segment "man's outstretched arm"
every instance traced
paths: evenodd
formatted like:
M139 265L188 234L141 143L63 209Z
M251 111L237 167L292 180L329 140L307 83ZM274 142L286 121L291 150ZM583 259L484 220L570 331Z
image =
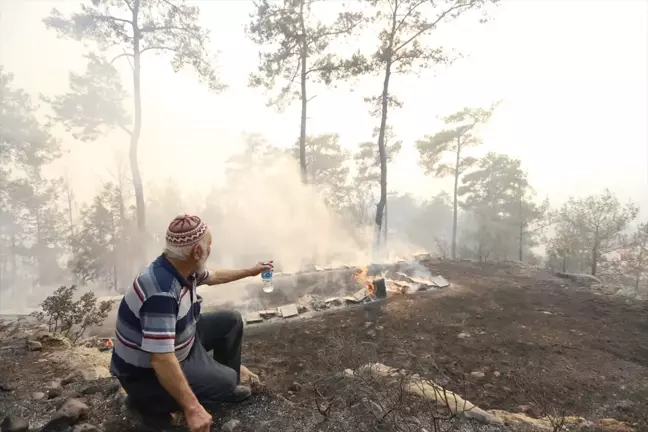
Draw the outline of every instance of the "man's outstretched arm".
M258 263L253 267L245 269L229 269L207 270L202 280L199 279L199 285L205 284L209 286L228 283L249 277L257 276L264 271L274 268L271 260L268 264Z

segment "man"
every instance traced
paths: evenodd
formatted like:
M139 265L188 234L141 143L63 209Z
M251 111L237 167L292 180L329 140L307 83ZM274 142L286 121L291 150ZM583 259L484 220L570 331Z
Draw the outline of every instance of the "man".
M170 223L166 235L166 246L162 254L140 274L126 291L118 311L116 330L116 341L112 358L111 371L118 378L129 398L129 404L150 419L169 421L171 412L182 409L191 432L205 432L210 430L213 419L203 406L219 402L239 402L251 396L251 388L240 385L241 369L248 371L241 363L241 350L243 326L241 315L233 310L200 314L200 299L195 291L198 285L217 285L256 275L272 267L272 263L256 265L250 269L208 271L205 266L211 251L211 234L206 224L197 216L179 215ZM213 359L207 354L213 349Z

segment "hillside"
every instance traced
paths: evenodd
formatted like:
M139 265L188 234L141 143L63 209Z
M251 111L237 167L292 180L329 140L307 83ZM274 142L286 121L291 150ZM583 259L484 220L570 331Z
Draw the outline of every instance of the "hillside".
M259 374L267 389L245 404L219 407L214 414L217 427L233 419L240 421L235 431L432 430L430 425L456 426L460 430L530 430L530 419L548 417L545 422L535 422L541 428L566 416L583 417L569 426L572 430L647 431L648 423L648 305L594 292L574 282L516 264L489 264L431 261L426 264L434 274L443 274L452 284L451 289L390 298L387 302L339 309L306 319L287 320L247 328L243 363ZM5 333L0 359L3 383L10 391L0 392L0 413L28 418L33 426L42 426L63 399L81 393L90 408L88 421L106 431L141 430L111 394L117 392L110 378L88 382L81 379L63 387L62 395L34 402L32 392L42 392L47 382L65 376L71 369L84 367L79 360L56 362L56 353L25 351L23 339L16 339ZM357 378L345 379L343 371L375 362L402 369L434 381L504 420L505 425L487 425L463 419L443 421L444 411L421 403L420 399L400 393L390 386ZM512 413L523 413L528 417L525 423L516 422ZM98 353L89 357L100 363L109 357Z

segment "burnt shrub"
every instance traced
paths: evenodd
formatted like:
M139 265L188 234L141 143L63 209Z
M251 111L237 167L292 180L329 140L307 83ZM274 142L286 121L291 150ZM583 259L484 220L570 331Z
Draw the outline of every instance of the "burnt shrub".
M52 295L47 297L41 304L41 310L31 314L39 320L47 322L49 331L63 335L75 343L90 326L100 326L108 315L112 307L112 303L108 301L97 302L95 294L91 292L84 293L77 301L73 300L77 289L75 285L59 287Z

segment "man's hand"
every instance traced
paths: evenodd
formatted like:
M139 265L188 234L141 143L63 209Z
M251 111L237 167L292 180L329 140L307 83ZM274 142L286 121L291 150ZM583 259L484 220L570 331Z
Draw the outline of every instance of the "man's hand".
M273 261L269 261L265 263L260 262L250 269L251 274L252 276L256 276L260 274L265 271L274 269Z
M212 416L206 411L202 405L196 403L196 405L186 410L185 411L185 416L188 428L192 432L209 432L213 423Z

